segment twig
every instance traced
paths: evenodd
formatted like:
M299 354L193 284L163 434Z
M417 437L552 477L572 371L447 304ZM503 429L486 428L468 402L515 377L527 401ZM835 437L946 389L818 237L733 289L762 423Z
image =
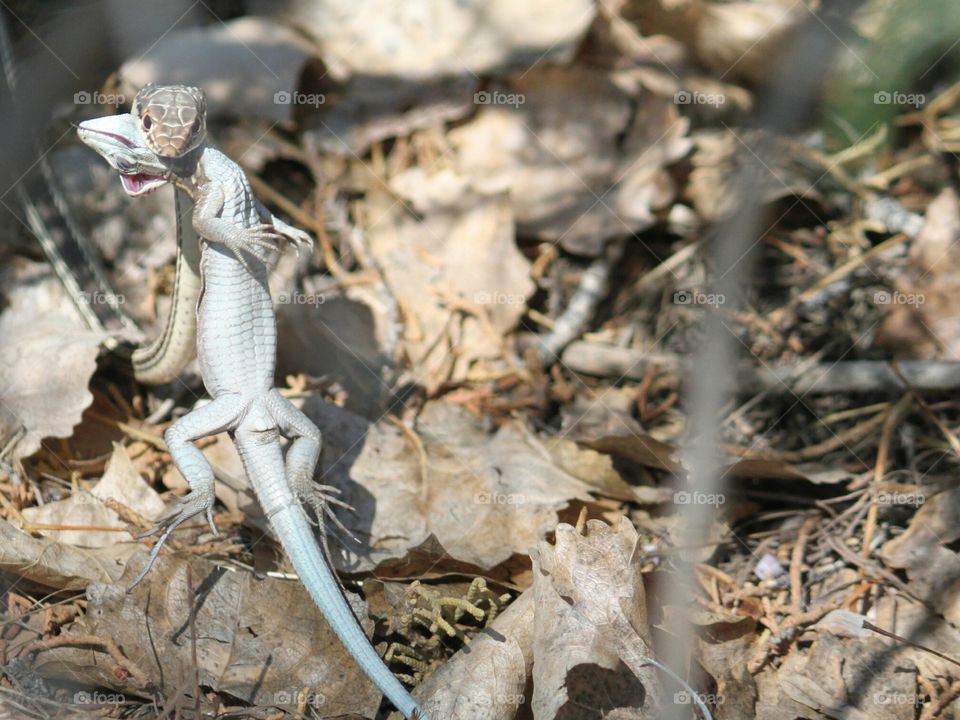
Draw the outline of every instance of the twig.
M820 395L844 393L872 393L902 390L905 386L887 361L857 360L834 363L820 363L792 378L797 366L792 364L776 364L760 366L745 363L738 366L736 374L737 386L740 391L753 393L768 391L773 394ZM587 375L642 381L648 367L655 364L664 369L678 373L689 370L689 361L677 355L648 353L644 351L582 341L573 341L562 354L562 362L569 370ZM920 392L942 392L960 389L960 361L902 361L899 366L909 386ZM518 340L521 347L535 346L537 340L521 334Z
M114 662L136 680L140 688L147 687L149 683L146 673L135 663L126 657L113 639L109 636L104 638L91 634L81 634L79 635L63 635L36 641L29 646L25 651L31 654L58 647L84 645L88 645L102 648L110 655Z
M913 395L907 392L887 415L883 425L873 475L873 482L875 486L880 484L886 471L886 467L893 434L913 401ZM869 507L865 523L864 536L861 552L864 557L869 556L872 541L876 526L876 520L878 511L876 503L872 502Z
M566 309L555 321L554 327L550 333L540 339L540 346L537 351L540 359L545 365L554 363L562 350L585 331L594 315L597 307L609 291L609 283L613 268L623 253L625 242L623 238L609 242L603 254L594 260L584 272L579 284Z
M802 568L806 545L810 535L810 531L819 523L819 516L808 517L801 527L791 555L790 574L792 605L795 612L800 613L804 606L802 594Z
M881 628L864 619L862 622L863 627L884 636L895 640L915 648L934 655L944 660L960 667L960 661L938 651Z

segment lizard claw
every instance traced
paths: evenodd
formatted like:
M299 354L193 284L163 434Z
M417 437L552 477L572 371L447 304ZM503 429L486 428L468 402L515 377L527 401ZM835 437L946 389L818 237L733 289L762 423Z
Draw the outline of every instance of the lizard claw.
M175 529L184 522L203 512L215 537L219 534L212 517L213 497L192 490L182 498L177 505L161 517L153 528L137 536L138 540L146 538L162 531L161 536L152 548L144 567L126 591L131 592L148 574L166 541Z
M300 487L296 489L297 496L312 509L317 519L309 519L313 525L322 524L324 518L328 519L352 540L359 543L357 539L332 511L330 505L336 505L355 513L355 508L332 495L341 493L340 489L332 486L315 484L311 480L306 483L307 487Z
M313 245L313 238L307 233L282 221L279 218L273 217L273 224L276 229L284 238L289 243L293 245L295 251L299 257L301 247L308 249L312 249Z

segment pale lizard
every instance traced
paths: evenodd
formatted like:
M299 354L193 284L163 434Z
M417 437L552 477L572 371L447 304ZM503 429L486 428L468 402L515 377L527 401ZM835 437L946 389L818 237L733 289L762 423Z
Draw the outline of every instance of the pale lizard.
M120 174L126 192L136 197L171 182L194 200L192 225L202 240L200 265L202 285L198 307L197 353L205 385L213 400L172 424L163 435L174 462L191 487L179 506L161 518L153 532L162 532L134 586L146 575L166 538L180 523L203 514L213 530L214 476L212 468L192 441L224 431L230 432L263 510L309 594L359 666L406 718L427 716L373 649L345 599L315 537L301 499L321 508L324 502L312 480L322 441L318 428L273 387L276 349L276 320L266 278L280 242L311 246L310 236L275 217L255 199L243 169L203 139L204 98L200 89L181 86L147 86L138 93L131 112L81 122L78 131L83 142L95 150ZM292 440L284 461L280 443L280 434Z

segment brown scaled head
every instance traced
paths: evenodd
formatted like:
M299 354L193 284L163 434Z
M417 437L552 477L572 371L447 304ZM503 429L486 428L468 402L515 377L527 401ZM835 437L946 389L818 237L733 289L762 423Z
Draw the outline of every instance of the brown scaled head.
M206 133L206 100L202 90L195 87L176 85L162 86L149 83L139 91L134 99L131 114L137 123L148 147L159 156L169 158L180 157L190 152L204 141Z

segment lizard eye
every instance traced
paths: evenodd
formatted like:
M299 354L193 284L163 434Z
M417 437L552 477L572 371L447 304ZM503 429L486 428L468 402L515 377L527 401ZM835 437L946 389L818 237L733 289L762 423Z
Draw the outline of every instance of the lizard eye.
M122 158L117 158L116 163L118 171L125 174L130 174L134 172L135 168L134 164Z
M142 121L142 125L145 130L149 130L152 126L152 117L148 114L143 117Z

